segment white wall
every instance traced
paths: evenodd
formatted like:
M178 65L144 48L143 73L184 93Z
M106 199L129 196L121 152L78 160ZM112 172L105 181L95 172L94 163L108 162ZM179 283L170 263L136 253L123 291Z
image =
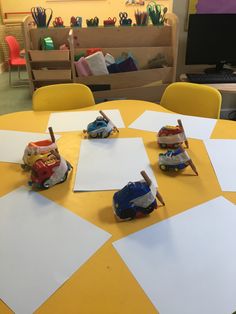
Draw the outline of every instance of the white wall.
M44 8L51 8L53 11L53 18L51 24L55 17L62 17L65 26L69 26L71 16L79 16L83 17L83 25L86 26L86 19L90 19L96 16L99 18L99 25L103 25L103 20L109 17L116 17L119 22L119 12L123 12L126 11L131 19L134 21L134 16L135 10L140 9L138 10L142 11L146 10L146 6L129 6L125 5L126 1L124 0L105 0L101 1L93 0L82 0L78 1L70 0L59 1L39 0L0 0L2 7L3 12L14 12L19 11L24 12L30 12L31 7L40 6ZM168 12L172 11L172 0L159 0L158 3L168 8ZM148 0L146 3L150 2L152 0Z

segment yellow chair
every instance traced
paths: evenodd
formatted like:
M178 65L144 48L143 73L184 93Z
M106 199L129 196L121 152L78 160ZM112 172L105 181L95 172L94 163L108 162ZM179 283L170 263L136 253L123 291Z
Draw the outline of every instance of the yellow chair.
M76 109L95 105L94 97L90 89L86 85L73 83L68 83L66 84L59 84L44 86L37 89L33 94L32 102L33 110L38 111L55 111Z
M212 87L206 85L184 82L176 82L169 85L165 90L160 101L160 105L169 110L178 113L188 115L210 118L219 118L220 114L222 99L220 92L216 89Z

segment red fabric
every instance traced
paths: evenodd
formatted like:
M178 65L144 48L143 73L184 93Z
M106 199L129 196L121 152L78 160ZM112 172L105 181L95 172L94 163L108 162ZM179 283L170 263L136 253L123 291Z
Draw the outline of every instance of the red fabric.
M86 55L87 56L91 55L99 51L102 51L101 48L89 48L88 50L87 48Z

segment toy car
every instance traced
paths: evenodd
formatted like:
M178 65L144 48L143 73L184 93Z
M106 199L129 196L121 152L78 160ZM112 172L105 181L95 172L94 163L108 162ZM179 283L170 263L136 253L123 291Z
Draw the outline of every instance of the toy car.
M103 117L100 116L96 118L96 120L88 124L86 132L87 132L90 137L95 138L107 138L111 133L113 129L113 125L108 121L103 118Z
M158 141L159 146L162 148L176 148L181 144L186 141L186 137L183 129L179 125L177 126L165 126L160 129L157 135L158 137L157 141Z
M83 132L88 134L90 137L95 138L106 138L113 132L119 132L119 131L115 125L112 122L101 109L99 112L102 115L98 117L97 116L96 120L88 124L87 128L88 129L83 131Z
M172 170L177 171L183 169L189 165L191 160L186 151L184 150L181 147L175 150L169 150L165 153L163 153L159 154L159 166L161 170L166 171Z
M152 193L150 188L146 182L139 181L137 182L130 182L124 187L119 191L114 194L113 199L113 208L115 216L120 220L129 220L140 217L150 214L153 210L157 208L157 203L156 198Z
M32 166L38 159L45 159L50 151L55 151L57 150L57 146L55 142L53 142L50 140L41 140L43 141L31 142L29 143L25 149L23 157L23 161L22 168L26 170L30 170Z
M38 188L42 188L46 189L55 185L63 182L67 179L68 173L72 167L69 162L65 160L57 154L50 153L46 156L44 155L43 157L36 160L32 166L31 171L31 180L28 185Z

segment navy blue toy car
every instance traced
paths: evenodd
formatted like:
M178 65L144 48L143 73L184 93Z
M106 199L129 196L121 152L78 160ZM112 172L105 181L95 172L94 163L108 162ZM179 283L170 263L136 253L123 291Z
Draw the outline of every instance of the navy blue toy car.
M145 216L151 213L155 209L157 208L157 203L156 198L152 193L150 188L146 182L138 181L140 182L130 182L124 187L113 195L113 206L115 215L121 220L128 220Z

